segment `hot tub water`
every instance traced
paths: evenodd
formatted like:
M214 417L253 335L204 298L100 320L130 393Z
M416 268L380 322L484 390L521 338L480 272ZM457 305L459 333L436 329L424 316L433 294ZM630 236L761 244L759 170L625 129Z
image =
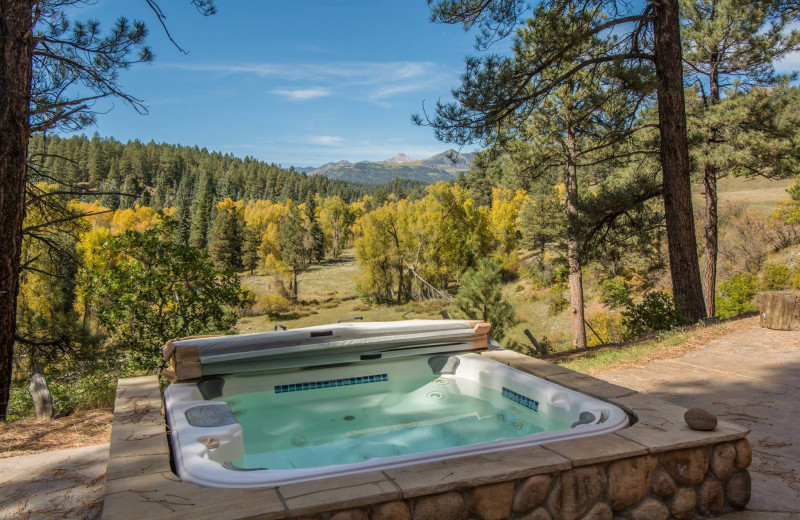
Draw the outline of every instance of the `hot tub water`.
M380 457L392 457L529 435L544 431L568 430L570 424L516 403L495 389L484 387L474 381L448 376L401 376L369 385L369 394L362 385L329 387L293 392L258 391L224 398L242 429L244 456L230 462L239 469L291 469L357 463Z

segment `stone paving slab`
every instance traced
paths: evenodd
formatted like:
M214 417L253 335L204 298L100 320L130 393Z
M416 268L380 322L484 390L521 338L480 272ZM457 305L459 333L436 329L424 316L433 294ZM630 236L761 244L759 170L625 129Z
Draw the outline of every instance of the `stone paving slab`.
M597 376L612 383L632 388L686 408L701 407L713 412L722 420L751 431L749 439L753 447L753 463L750 469L752 480L752 499L748 507L751 511L724 518L735 520L800 518L800 380L800 332L755 328L736 332L716 340L677 359L652 362L646 365L608 371Z
M439 493L461 488L511 480L540 474L566 470L571 467L571 460L540 446L527 447L420 464L408 467L384 470L385 474L401 489L403 498L410 498L433 493Z
M109 444L92 446L0 459L0 520L36 518L71 518L92 519L99 518L105 486L105 475Z

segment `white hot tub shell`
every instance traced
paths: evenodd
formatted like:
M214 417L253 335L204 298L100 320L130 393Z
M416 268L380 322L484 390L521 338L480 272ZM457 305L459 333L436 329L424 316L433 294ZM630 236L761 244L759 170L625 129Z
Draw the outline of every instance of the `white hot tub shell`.
M379 353L365 354L361 349L358 359L330 365L287 367L284 357L279 369L270 371L263 359L249 371L226 374L205 375L198 380L175 382L167 387L164 396L175 466L180 479L204 486L223 488L263 487L406 466L427 462L608 433L627 427L629 423L628 415L616 406L509 367L457 345L431 350L430 344L398 355L396 346L392 347L396 355L381 357ZM392 456L378 456L354 463L276 469L239 467L234 461L242 460L245 450L245 435L258 435L252 432L246 434L228 403L242 395L260 395L266 400L278 400L290 395L308 402L315 402L323 396L335 407L338 392L368 396L379 393L392 393L395 382L414 375L423 375L436 382L448 385L448 391L458 394L484 394L481 388L491 390L493 407L525 407L528 414L540 414L567 426L563 429L538 432L518 437L503 437L451 447L423 450ZM267 428L281 428L280 424L270 425L270 417L262 419Z

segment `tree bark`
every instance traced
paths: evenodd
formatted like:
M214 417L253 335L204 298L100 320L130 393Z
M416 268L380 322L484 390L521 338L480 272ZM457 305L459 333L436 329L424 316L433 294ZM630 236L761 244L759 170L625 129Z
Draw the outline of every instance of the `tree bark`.
M718 218L717 181L718 168L707 164L704 171L705 213L704 233L705 257L703 272L703 289L707 316L715 316L715 295L718 252Z
M655 4L654 33L656 75L659 81L658 93L658 104L660 139L660 156L663 173L663 194L671 276L674 299L682 306L687 317L696 321L706 316L700 275L691 198L688 145L687 139L678 0L662 0Z
M566 134L567 153L568 153L565 183L566 191L567 240L569 275L569 286L571 310L571 319L572 341L573 348L585 348L587 344L586 331L584 323L584 303L582 283L582 276L578 238L578 194L575 135L572 128L568 123Z
M0 420L5 421L10 394L16 315L23 227L27 154L30 133L28 117L32 62L32 6L29 0L5 0L0 3L0 218L2 233L0 237Z
M715 316L715 299L716 277L718 254L718 208L717 187L718 167L708 164L704 167L704 190L706 210L704 229L705 261L703 271L703 286L707 316ZM719 75L713 68L709 78L710 85L708 103L708 108L719 103L720 99L719 84ZM717 137L717 128L709 128L708 142L714 142Z

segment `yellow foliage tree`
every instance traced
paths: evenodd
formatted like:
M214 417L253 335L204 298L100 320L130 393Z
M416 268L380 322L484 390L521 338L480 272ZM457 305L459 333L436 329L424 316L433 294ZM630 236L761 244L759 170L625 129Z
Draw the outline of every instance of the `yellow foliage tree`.
M492 258L496 260L503 269L509 269L517 260L516 252L518 243L517 221L521 210L528 198L524 190L513 190L502 188L492 188L492 205L489 214L489 220L493 239Z

